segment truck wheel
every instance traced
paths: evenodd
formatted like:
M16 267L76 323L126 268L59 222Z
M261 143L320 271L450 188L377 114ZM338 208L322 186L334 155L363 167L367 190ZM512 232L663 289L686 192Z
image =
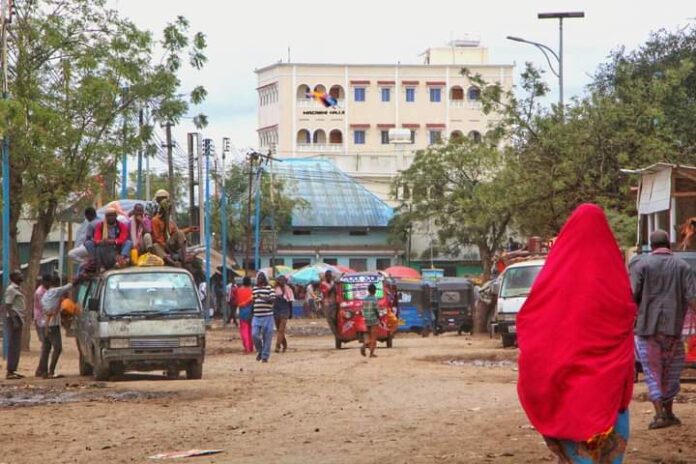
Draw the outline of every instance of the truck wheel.
M342 341L337 338L335 338L335 349L340 350L342 347Z
M187 379L192 380L202 379L203 369L203 362L193 361L187 366L186 371L186 375Z
M502 339L503 347L506 348L514 346L516 342L516 335L514 334L502 334Z
M387 348L392 348L393 344L393 335L389 335L387 339L386 340L386 344Z
M106 381L110 379L111 373L109 365L98 360L97 360L93 369L93 375L96 381Z
M88 376L92 375L93 371L93 369L91 365L87 363L84 357L84 356L78 346L79 360L79 372L80 376Z

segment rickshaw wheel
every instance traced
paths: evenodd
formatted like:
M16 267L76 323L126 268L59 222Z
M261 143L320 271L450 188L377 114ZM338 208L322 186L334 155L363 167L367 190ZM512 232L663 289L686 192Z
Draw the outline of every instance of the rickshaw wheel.
M339 350L342 348L342 341L337 338L335 338L335 347L338 351Z

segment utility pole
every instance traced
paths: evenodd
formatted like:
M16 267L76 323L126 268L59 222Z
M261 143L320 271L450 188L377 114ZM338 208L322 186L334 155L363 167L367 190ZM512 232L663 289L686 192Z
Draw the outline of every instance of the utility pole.
M176 204L176 194L174 184L174 173L173 150L172 136L171 132L171 128L173 124L170 122L168 122L164 125L166 129L166 144L164 145L167 149L168 175L168 189L170 194L170 198L172 203L172 211L174 211Z
M127 163L128 159L128 155L126 151L124 151L122 161L122 171L121 184L120 199L126 199L127 197L128 176ZM122 127L123 145L125 149L126 144L127 132L127 118L125 110L124 112ZM122 103L124 106L124 111L127 103L129 89L127 86L122 89Z
M199 220L198 215L198 210L195 203L195 188L196 184L195 177L195 153L197 133L187 133L187 140L188 161L189 187L189 206L190 224L198 224ZM199 233L192 233L192 243L200 244L200 238Z
M275 214L274 193L275 187L274 183L273 160L275 153L275 144L272 143L269 156L270 170L270 207L271 229L271 259L270 264L273 278L275 278L276 271L275 270L276 248L277 241L276 232Z
M3 134L2 151L2 198L3 202L2 207L2 232L3 272L2 277L3 291L9 285L10 263L10 236L9 232L10 222L10 183L9 136L6 129ZM12 0L3 0L1 13L2 19L1 49L2 57L2 100L9 100L7 37L9 25L11 22L13 10L12 5ZM9 331L7 322L4 318L3 323L4 332L3 337L3 358L6 358L9 346L8 347Z
M227 219L227 208L225 182L226 175L225 166L226 155L230 150L230 139L225 137L222 141L222 174L219 178L221 182L220 214L221 220L221 242L222 264L222 274L224 298L223 307L223 326L227 324L229 309L227 295L227 272L228 274L227 263L228 251L227 244L227 230L228 226Z
M137 163L137 169L136 192L136 199L142 199L142 171L143 157L142 140L139 145ZM142 131L144 123L144 111L142 106L139 111L139 135L142 136Z
M252 244L251 236L252 232L251 221L251 209L252 193L254 170L254 166L258 156L257 152L253 152L247 155L249 173L248 182L247 226L246 235L245 263L244 267L247 274L250 269L251 251L251 242Z
M210 167L210 158L212 147L212 139L204 139L203 143L204 151L204 155L206 159L205 184L205 267L206 289L206 300L205 317L206 323L210 323L210 316L209 311L212 291L211 286L211 265L210 261L211 255L211 239L210 216L210 187L209 183Z

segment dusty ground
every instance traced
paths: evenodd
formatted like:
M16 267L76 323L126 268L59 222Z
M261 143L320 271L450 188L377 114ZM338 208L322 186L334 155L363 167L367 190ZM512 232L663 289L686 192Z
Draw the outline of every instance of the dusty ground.
M273 356L268 364L257 363L254 357L242 355L237 334L229 330L210 331L209 348L202 381L167 380L159 376L131 374L112 382L99 383L78 376L74 341L64 338L65 352L58 367L65 379L0 382L0 463L99 463L148 462L148 456L161 452L194 448L221 448L224 454L185 460L194 463L481 463L554 463L537 433L528 424L516 398L516 350L503 350L496 340L451 335L423 338L413 335L398 336L392 350L380 349L378 359L368 360L360 356L355 343L337 352L322 326L304 321L291 321L290 352ZM632 430L627 463L696 463L696 383L685 383L676 410L683 420L683 427L648 432L647 428L651 415L643 384L638 386L632 407ZM38 360L35 352L22 357L20 372L30 376Z

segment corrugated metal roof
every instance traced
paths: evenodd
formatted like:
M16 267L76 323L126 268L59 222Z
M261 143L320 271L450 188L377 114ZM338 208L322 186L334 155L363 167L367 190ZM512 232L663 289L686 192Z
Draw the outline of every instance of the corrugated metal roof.
M274 174L284 179L286 195L293 198L305 200L309 205L305 208L296 208L292 216L292 227L297 228L337 227L346 228L373 228L386 227L393 214L393 209L356 181L339 169L329 160L306 158L293 158L274 163L272 167Z

